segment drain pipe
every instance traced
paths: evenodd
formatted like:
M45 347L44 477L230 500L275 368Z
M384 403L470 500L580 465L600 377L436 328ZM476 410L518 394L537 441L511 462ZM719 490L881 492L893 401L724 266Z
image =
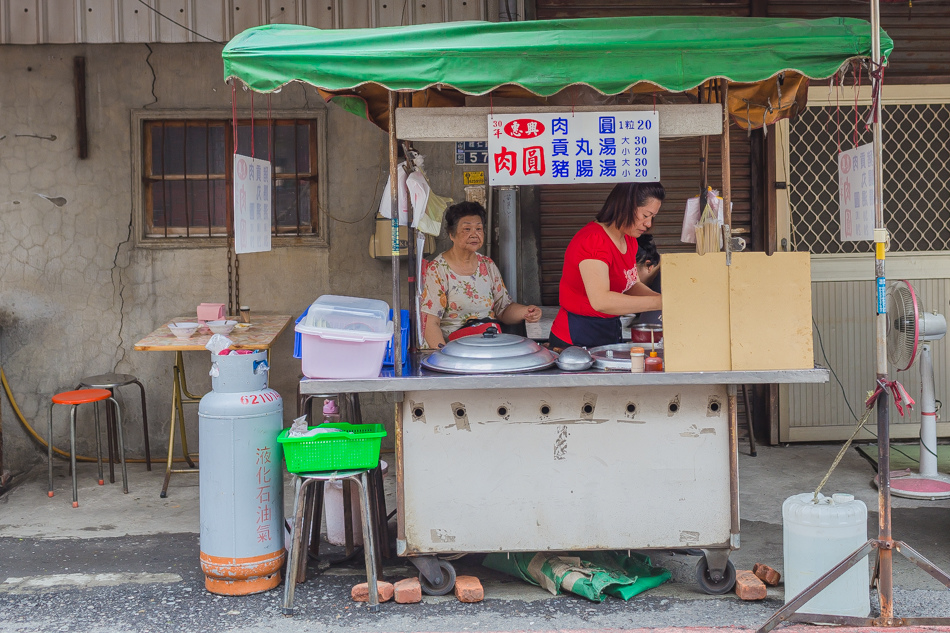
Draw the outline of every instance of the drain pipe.
M518 295L517 246L517 186L499 186L498 191L498 242L499 268L509 293L514 301L518 301Z

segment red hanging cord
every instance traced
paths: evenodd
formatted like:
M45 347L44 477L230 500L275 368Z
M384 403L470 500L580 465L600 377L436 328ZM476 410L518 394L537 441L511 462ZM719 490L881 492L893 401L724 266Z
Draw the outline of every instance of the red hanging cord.
M656 111L656 93L655 90L652 94L653 100L653 112L655 115Z
M254 93L255 92L251 91L251 104L250 113L251 119L250 123L251 141L251 157L254 158L255 156L255 137L254 102Z
M869 71L869 76L872 86L871 105L869 113L865 120L865 129L870 131L870 126L877 123L877 103L881 97L883 80L884 57L882 57L880 63L870 62L871 68Z

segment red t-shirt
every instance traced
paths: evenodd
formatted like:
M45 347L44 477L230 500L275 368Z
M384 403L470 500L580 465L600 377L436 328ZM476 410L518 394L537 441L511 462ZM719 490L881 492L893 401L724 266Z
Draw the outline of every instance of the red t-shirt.
M595 222L590 222L573 237L566 250L559 288L559 302L561 309L558 313L552 326L552 333L565 342L571 342L567 319L566 310L579 315L607 318L612 318L616 316L599 312L593 309L589 301L579 268L581 261L592 259L602 261L607 264L609 277L609 291L623 293L634 285L638 280L636 264L637 240L624 234L627 247L626 253L621 253L603 227Z

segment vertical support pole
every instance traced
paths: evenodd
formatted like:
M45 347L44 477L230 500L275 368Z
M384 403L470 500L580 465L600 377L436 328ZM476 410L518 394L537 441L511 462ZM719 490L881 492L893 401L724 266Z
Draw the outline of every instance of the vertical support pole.
M879 67L871 76L876 76L878 97L874 103L873 146L874 159L875 257L875 271L877 292L876 321L876 375L879 380L886 380L888 376L886 345L886 299L885 250L887 239L883 210L882 119L882 75ZM878 583L881 620L888 623L893 620L893 587L890 480L889 447L889 405L886 394L882 392L877 399L877 418L879 481L879 576ZM872 68L881 63L880 34L880 12L878 0L871 0Z
M398 156L396 132L396 94L393 90L388 92L389 120L389 159L390 191L392 215L391 223L392 249L392 258L393 324L395 334L393 344L393 359L400 359L402 354L401 329L401 306L399 244L399 214L398 191ZM403 375L401 363L394 363L394 368L396 377Z
M84 159L88 158L88 138L86 104L86 83L85 58L77 55L74 59L74 78L75 100L77 135L77 143L78 159Z
M515 301L519 301L519 283L517 251L517 186L504 186L498 188L499 206L498 218L499 222L499 237L498 242L499 260L501 272L511 298Z
M730 506L730 518L731 528L730 545L736 550L739 546L740 522L739 510L738 467L737 396L737 385L732 384L727 386L727 399L729 448Z
M728 81L725 79L720 79L720 94L723 111L723 130L721 140L721 149L722 171L723 186L722 195L724 208L723 211L723 223L731 227L731 161L730 138L730 120L728 108Z

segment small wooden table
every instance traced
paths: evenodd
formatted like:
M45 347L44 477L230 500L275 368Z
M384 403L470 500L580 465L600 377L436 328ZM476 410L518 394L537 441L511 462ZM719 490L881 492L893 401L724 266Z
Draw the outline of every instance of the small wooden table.
M202 397L191 393L187 388L182 351L207 351L205 346L213 334L204 326L187 339L178 339L167 327L168 323L194 321L194 317L182 317L168 321L134 345L136 351L176 352L173 370L173 391L171 411L171 419L165 476L160 497L166 498L171 473L198 473L194 460L188 450L184 419L183 404L197 404ZM239 323L227 337L233 341L231 349L267 350L269 360L269 351L276 340L294 317L287 315L277 315L255 314L250 324ZM172 469L176 421L181 433L182 455L189 469ZM228 317L235 320L240 318Z

